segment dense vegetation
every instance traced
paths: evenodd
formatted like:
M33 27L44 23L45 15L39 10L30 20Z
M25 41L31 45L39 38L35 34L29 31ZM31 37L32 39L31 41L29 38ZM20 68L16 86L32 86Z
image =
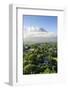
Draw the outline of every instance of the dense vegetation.
M23 74L40 74L43 73L41 74L45 73L44 74L48 73L46 74L51 73L57 73L57 43L41 43L39 44L24 45L23 48L23 54L24 52L23 57Z

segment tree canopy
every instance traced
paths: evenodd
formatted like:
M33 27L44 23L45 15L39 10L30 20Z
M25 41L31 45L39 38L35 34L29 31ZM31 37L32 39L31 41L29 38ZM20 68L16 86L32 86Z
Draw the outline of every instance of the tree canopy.
M24 45L23 49L24 47L24 51L22 52L24 52L23 57L23 74L33 74L48 73L57 73L57 44L55 43L44 43L40 44L36 44L28 45Z

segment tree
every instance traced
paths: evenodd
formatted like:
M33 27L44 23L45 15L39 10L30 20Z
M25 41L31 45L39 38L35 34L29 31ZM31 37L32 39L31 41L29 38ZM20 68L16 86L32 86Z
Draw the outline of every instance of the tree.
M35 74L36 72L37 66L33 64L29 64L25 66L23 71L25 75L26 74Z
M41 44L33 44L28 46L27 44L27 47L30 47L26 49L28 50L24 50L24 55L23 53L24 57L23 55L24 58L23 63L23 73L26 74L32 74L47 73L55 73L56 72L57 74L57 59L56 61L57 57L57 47L55 43L45 43Z
M45 74L50 73L51 73L51 70L48 68L47 67L44 71L44 73L47 73Z

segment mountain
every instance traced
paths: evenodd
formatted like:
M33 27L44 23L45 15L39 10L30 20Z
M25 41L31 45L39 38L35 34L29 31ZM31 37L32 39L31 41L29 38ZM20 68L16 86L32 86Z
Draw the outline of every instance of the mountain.
M39 31L44 32L49 32L43 28L39 28Z
M33 29L29 31L25 31L24 34L24 44L30 44L37 43L41 43L52 42L56 42L57 40L57 34L54 32L49 32L46 30L42 28L36 29L37 28L33 28Z

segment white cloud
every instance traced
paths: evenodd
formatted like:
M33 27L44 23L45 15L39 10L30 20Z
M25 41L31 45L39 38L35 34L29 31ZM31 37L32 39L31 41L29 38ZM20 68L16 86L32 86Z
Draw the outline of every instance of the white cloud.
M30 26L32 27L27 27L25 31L28 32L37 32L38 31L39 33L39 27Z
M27 42L44 42L51 41L55 41L57 37L57 33L53 32L42 32L41 30L41 33L38 27L32 27L34 26L30 27L26 30L25 29L24 36L24 41Z

